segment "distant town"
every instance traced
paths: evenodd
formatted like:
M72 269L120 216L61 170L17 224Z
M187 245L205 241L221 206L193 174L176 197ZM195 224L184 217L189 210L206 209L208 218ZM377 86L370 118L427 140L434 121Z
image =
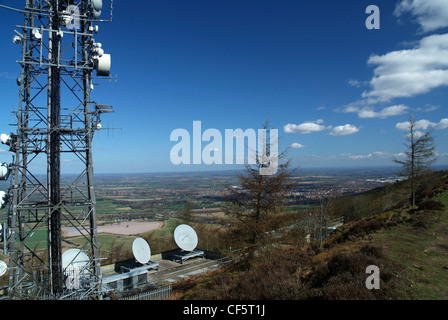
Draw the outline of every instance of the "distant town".
M235 171L206 171L204 172L158 173L109 174L96 174L95 179L95 188L97 203L97 217L100 225L106 223L135 220L156 221L165 221L181 213L187 202L191 202L194 211L198 219L210 223L216 223L222 215L223 197L225 193L225 187L240 188ZM345 194L358 194L403 179L396 174L396 168L326 169L304 169L298 170L294 179L301 180L291 193L290 203L297 206L318 204L323 200ZM2 186L7 189L9 185L9 181L3 181Z
M97 174L95 181L95 186L97 197L97 214L100 221L114 221L140 219L162 221L180 213L184 208L187 201L191 202L193 209L199 218L209 222L214 222L218 219L223 203L223 196L225 192L225 187L240 188L235 171L210 171L208 172L158 173L124 174ZM305 169L297 171L297 176L293 178L301 180L291 193L291 203L297 205L307 205L318 204L321 200L345 194L355 194L367 191L401 179L394 168L369 168L365 169Z

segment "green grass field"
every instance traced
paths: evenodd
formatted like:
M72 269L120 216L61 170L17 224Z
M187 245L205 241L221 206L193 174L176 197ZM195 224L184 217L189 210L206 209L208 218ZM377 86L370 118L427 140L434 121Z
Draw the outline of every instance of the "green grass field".
M427 211L420 213L410 213L410 222L397 225L389 229L383 230L373 235L373 241L381 243L387 250L390 257L404 266L403 274L407 274L413 285L415 290L415 298L425 300L429 299L444 300L448 297L448 210L442 211ZM448 190L432 199L438 200L447 205L448 197Z

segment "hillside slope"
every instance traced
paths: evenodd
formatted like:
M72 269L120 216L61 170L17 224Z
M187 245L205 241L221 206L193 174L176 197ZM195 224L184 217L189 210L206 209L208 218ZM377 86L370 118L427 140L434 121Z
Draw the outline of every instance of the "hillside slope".
M328 300L351 299L379 299L383 300L414 299L448 299L448 209L448 175L444 172L439 172L437 178L437 184L432 184L430 188L421 189L418 207L411 208L404 206L396 208L356 221L345 224L325 240L322 248L293 246L278 250L275 257L268 261L261 261L249 271L242 271L234 267L224 268L215 272L182 281L173 286L174 299L284 299L293 300L324 299ZM378 266L380 273L380 289L367 289L365 284L368 276L365 269L370 265Z

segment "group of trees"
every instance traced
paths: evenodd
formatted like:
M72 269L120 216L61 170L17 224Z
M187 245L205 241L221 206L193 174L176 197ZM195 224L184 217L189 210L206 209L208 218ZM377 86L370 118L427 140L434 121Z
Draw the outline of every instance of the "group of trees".
M224 233L224 243L229 250L228 254L232 256L244 266L250 266L256 256L269 257L270 249L275 246L278 235L276 231L284 227L284 214L289 193L298 180L292 179L294 170L289 169L289 161L279 163L279 169L276 175L260 175L260 169L264 164L260 162L251 166L247 165L244 173L238 175L241 188L227 187L226 205L224 209L227 218L226 223L227 228ZM416 129L414 116L409 119L409 130L405 137L405 151L400 158L395 158L393 161L401 166L401 175L407 178L410 202L414 207L416 196L416 191L422 178L430 170L430 166L436 161L436 156L434 139L430 131L423 133ZM278 160L283 160L285 153L281 153ZM381 204L388 207L390 202Z
M247 165L244 171L237 175L239 182L238 189L227 185L224 209L225 217L222 222L223 227L219 232L212 227L198 222L193 213L194 203L187 201L179 217L182 223L194 225L200 239L214 250L219 246L224 253L238 262L242 268L250 269L258 258L270 258L274 248L286 239L282 238L282 231L286 230L290 238L299 243L304 243L306 234L314 234L315 238L321 239L326 231L322 231L322 226L328 222L328 212L334 211L334 206L339 213L347 211L346 218L356 219L367 214L366 210L374 214L386 210L395 203L390 198L390 190L385 189L381 195L376 191L353 197L333 199L330 203L326 202L319 207L303 212L292 213L287 211L290 192L300 181L295 175L295 169L290 168L290 162L285 160L286 151L277 156L278 169L276 174L270 175L262 174L260 169L268 164L258 160L255 165ZM415 120L411 115L408 124L409 130L405 137L405 152L393 161L402 166L400 174L406 178L408 197L412 205L416 205L416 191L436 159L434 139L430 131L423 133L416 129ZM113 258L119 259L126 253L121 251L121 245L113 243L111 251ZM162 247L169 243L160 243Z

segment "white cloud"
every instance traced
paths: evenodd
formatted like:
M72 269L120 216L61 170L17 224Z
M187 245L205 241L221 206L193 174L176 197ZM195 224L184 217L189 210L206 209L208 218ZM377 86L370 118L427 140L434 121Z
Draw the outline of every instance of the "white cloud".
M293 148L297 149L304 148L305 146L299 143L292 143L290 147Z
M407 110L410 108L402 104L400 105L396 105L384 108L378 112L373 109L375 108L368 106L362 107L362 108L353 104L345 107L342 111L346 113L357 113L359 118L382 118L384 119L388 117L393 116L401 115L407 112Z
M358 117L361 118L374 118L378 116L378 113L373 110L373 108L367 107L360 109L356 111L358 113Z
M438 158L443 157L448 157L448 153L440 153L436 151L435 150L435 154Z
M288 123L288 124L284 126L284 132L289 133L294 133L309 134L309 133L322 131L327 129L327 127L321 124L324 120L320 119L314 122L305 122L301 124L297 125L298 124L292 124Z
M18 75L14 73L8 72L0 72L0 78L4 78L8 80L16 80L18 77Z
M356 127L356 126L349 124L345 124L347 125L338 126L333 128L331 132L328 134L335 136L339 136L350 135L359 132L359 128Z
M409 109L407 106L403 105L396 105L388 107L387 107L378 112L376 112L372 110L368 110L368 108L363 109L358 112L358 116L361 118L386 118L390 116L402 115L403 114Z
M353 103L343 108L342 112L350 113L351 112L355 112L355 113L360 111L360 107L359 107L355 105L357 103Z
M437 106L428 104L427 103L426 108L424 111L426 112L430 112L438 110L440 107L441 106Z
M409 109L408 107L402 104L400 105L396 105L384 108L378 113L378 117L382 118L386 118L390 116L402 115L403 114Z
M386 108L380 111L375 111L373 106L382 103L389 102L396 98L409 98L424 94L438 88L448 86L448 33L428 35L419 40L405 42L408 49L392 51L384 54L372 54L367 61L374 69L372 78L366 82L361 82L357 80L348 80L349 84L355 87L367 84L371 87L362 93L362 98L337 111L348 112L356 112L361 118L381 118L404 113L404 109L400 110L400 106ZM399 0L393 14L400 19L408 15L414 18L420 25L422 31L427 32L448 27L448 0ZM426 112L437 110L438 106L427 106ZM423 108L418 108L417 111L423 111Z
M369 154L365 155L348 155L348 158L355 160L369 159L374 158L381 158L390 157L390 154L386 152L378 151L377 152L373 152Z
M363 92L363 98L379 102L385 102L398 97L412 97L417 95L426 93L433 89L443 86L448 86L448 34L442 34L440 35L433 35L423 38L415 48L406 50L394 51L381 55L373 55L368 59L368 63L377 66L374 71L374 76L370 82L372 90Z
M397 123L395 127L400 130L405 131L409 130L410 128L410 122L400 122L402 123Z
M436 126L436 129L440 129L441 130L448 128L448 118L446 118L442 119Z
M332 130L328 133L334 136L341 136L350 135L359 132L359 128L354 125L348 124L334 127L330 125L326 126L321 123L325 122L321 119L319 119L313 122L305 122L299 125L295 124L288 124L284 126L284 132L289 133L295 133L308 134L314 132L318 132L326 130ZM301 144L293 144L290 146L294 148L294 145L296 145L295 148L300 148Z
M445 0L403 0L397 4L394 14L398 17L402 17L405 13L409 13L414 16L421 27L423 32L427 32L436 30L440 28L448 27L448 2Z
M354 87L358 87L357 88L361 87L361 82L358 80L350 79L352 80L348 80L348 84Z
M415 107L415 111L419 111L430 112L435 111L441 108L440 107L439 105L435 105L427 104L426 103L425 108L420 107L416 108Z
M405 157L406 155L406 153L397 153L399 154L394 154L394 158Z
M372 157L373 155L371 154L367 154L369 155L348 155L349 158L354 160L367 159Z
M415 121L414 126L415 124L415 129L420 129L427 130L429 128L438 125L428 120L424 119L421 120Z
M425 135L425 133L419 130L415 130L414 133L414 139L419 139L421 137ZM406 139L410 139L411 138L411 134L409 133L405 134L404 136Z
M414 130L426 130L432 128L439 129L437 130L442 130L448 128L448 118L443 118L439 123L435 123L425 119L419 120L414 122ZM410 129L410 121L405 121L407 122L403 122L397 123L395 127L400 130L405 131L411 130ZM422 134L421 131L420 134Z

